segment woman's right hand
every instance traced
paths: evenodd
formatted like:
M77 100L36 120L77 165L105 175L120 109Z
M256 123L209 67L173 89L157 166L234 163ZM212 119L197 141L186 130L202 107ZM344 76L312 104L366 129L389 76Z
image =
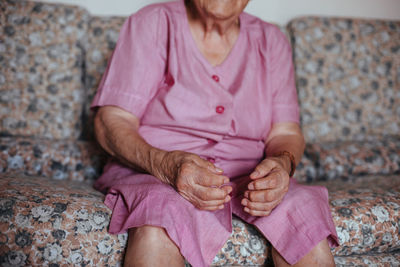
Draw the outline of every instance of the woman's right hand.
M157 167L154 174L162 180L167 181L177 190L179 194L194 205L198 209L211 211L221 209L223 208L225 203L229 202L231 198L228 194L232 191L232 187L224 184L229 183L229 178L223 175L223 170L216 167L210 162L201 158L194 154L181 151L172 151L164 153L161 163Z

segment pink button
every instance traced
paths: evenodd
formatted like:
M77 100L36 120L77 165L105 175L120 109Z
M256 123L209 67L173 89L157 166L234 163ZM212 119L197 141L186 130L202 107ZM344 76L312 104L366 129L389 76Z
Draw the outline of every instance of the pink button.
M212 78L213 79L217 82L219 82L220 79L219 78L217 75L213 75Z
M216 112L220 114L222 114L223 113L225 108L222 106L217 106L216 108Z
M206 159L208 160L208 161L214 164L215 163L215 159L210 157Z

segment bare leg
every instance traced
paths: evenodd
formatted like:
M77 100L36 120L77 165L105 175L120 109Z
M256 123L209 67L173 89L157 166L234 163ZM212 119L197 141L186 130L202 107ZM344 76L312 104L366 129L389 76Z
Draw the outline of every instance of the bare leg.
M133 228L129 230L129 237L124 260L124 266L129 267L141 267L170 266L184 266L184 260L178 248L169 237L163 228L151 226L143 226L138 228Z
M274 263L276 267L289 266L293 266L300 267L305 266L309 267L313 266L326 267L334 267L335 265L334 260L329 247L327 239L325 239L318 244L307 254L299 261L293 265L289 265L277 251L272 247L272 255Z

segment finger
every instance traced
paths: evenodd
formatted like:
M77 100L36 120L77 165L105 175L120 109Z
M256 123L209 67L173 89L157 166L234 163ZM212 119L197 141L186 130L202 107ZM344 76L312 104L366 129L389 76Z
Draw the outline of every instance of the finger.
M259 211L251 210L247 207L245 207L244 210L246 212L253 216L258 216L260 217L267 216L272 212L270 211Z
M198 209L202 210L206 210L211 211L220 210L224 208L226 206L222 205L217 205L219 206L210 206L202 207L198 207Z
M210 200L206 201L199 199L194 203L198 203L195 206L199 208L200 209L210 208L215 207L219 207L224 205L228 202L227 200L231 201L230 200L230 196L227 196L225 199L221 200Z
M250 178L252 179L256 179L261 178L266 176L270 173L272 169L276 167L276 162L273 161L268 159L266 159L261 162L261 163L257 165L254 171L250 174Z
M197 186L195 190L195 194L197 198L203 201L223 200L225 200L228 195L229 194L227 189L206 187L200 185L198 186Z
M259 190L257 191L246 191L244 195L247 199L253 202L271 202L276 200L284 193L279 190Z
M205 160L199 157L199 158L196 162L198 165L202 167L215 174L222 174L223 172L223 170L222 169L215 166L214 164L207 160Z
M219 187L229 182L229 178L227 176L219 175L214 174L206 170L201 170L196 176L195 182L200 185L208 187L213 187L211 186Z
M242 198L241 204L246 207L250 209L248 210L261 211L272 211L280 202L280 200L278 200L271 202L264 202L266 203L258 202L252 202L245 198L243 200Z
M277 177L273 175L269 175L266 177L257 179L252 182L248 184L248 189L251 190L260 190L271 189L276 188L277 184Z

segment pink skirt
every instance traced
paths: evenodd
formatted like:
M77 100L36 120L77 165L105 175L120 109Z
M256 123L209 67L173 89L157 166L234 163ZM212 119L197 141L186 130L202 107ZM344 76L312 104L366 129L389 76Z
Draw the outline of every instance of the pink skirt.
M95 185L96 189L106 193L105 204L113 211L109 227L109 233L116 234L126 232L127 229L147 225L162 227L166 230L169 236L179 248L181 253L193 267L209 266L217 254L230 236L232 231L232 213L236 215L248 223L255 225L264 236L285 259L290 264L294 264L304 256L323 239L328 238L329 245L333 247L338 246L338 239L336 231L331 215L328 199L328 192L326 188L318 186L307 186L298 184L295 180L291 179L289 189L282 202L266 217L255 217L245 213L240 203L243 198L243 187L247 186L248 177L244 176L232 179L230 183L234 188L231 202L226 204L224 209L216 211L203 211L197 209L177 193L172 187L161 182L156 178L150 175L140 174L114 163L106 166L104 173L97 181Z

